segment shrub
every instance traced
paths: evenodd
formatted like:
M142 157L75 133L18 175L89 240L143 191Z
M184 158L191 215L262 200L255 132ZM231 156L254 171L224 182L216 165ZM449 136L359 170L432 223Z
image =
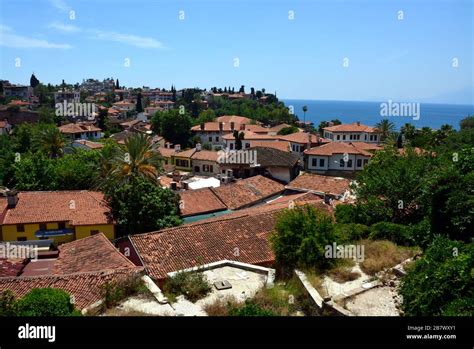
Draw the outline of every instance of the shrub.
M104 304L106 308L110 308L116 305L121 301L130 296L147 290L142 281L140 275L134 275L119 281L113 282L108 282L102 286L102 290L103 294Z
M238 308L232 307L229 311L229 316L259 316L257 317L266 316L275 316L275 315L272 311L266 310L262 308L251 300L246 300L245 305L242 307L236 307Z
M206 296L211 292L212 288L208 282L204 274L197 272L177 272L174 276L167 279L164 286L164 291L172 297L169 298L174 298L179 295L184 295L186 299L191 300L189 301L194 302Z
M16 312L16 301L13 293L9 290L4 290L0 295L0 316L14 316Z
M325 246L330 245L335 241L334 226L332 218L325 213L316 209L310 205L306 205L285 210L278 218L276 225L275 232L271 237L271 244L276 257L277 262L284 272L288 272L295 267L315 267L324 269L330 266L334 263L334 259L325 258Z
M409 226L387 222L380 222L371 226L369 238L375 240L388 240L400 245L410 246L415 244L412 238L411 230Z
M370 230L366 225L353 223L346 224L335 224L335 233L338 243L346 243L362 239L368 238ZM345 205L339 205L336 207L343 206Z
M71 303L71 298L69 294L62 290L51 288L42 288L38 289L33 289L17 302L17 316L69 316L78 315L74 308L74 304Z
M203 307L204 311L209 315L207 316L228 316L229 314L229 309L234 308L238 308L239 304L235 298L231 296L230 297L226 297L222 299L216 299L214 302L205 304Z
M362 275L358 272L352 272L350 268L343 266L339 267L337 267L329 271L329 275L333 280L337 282L342 283L355 280L361 276Z
M453 241L443 236L438 236L424 253L423 257L415 262L401 282L400 293L403 297L403 309L406 315L413 316L465 315L474 316L474 243L466 244L457 241Z
M364 261L360 265L361 269L368 275L372 275L386 268L390 268L415 255L416 250L412 248L400 247L389 241L377 241L363 240L358 243L365 245L364 254Z

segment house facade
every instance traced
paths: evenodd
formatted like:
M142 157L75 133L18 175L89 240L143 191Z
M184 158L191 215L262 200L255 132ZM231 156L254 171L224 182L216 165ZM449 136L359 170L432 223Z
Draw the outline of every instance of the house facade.
M360 122L349 124L344 124L323 128L323 137L331 141L352 143L355 142L376 143L380 143L380 132L375 128L361 124Z

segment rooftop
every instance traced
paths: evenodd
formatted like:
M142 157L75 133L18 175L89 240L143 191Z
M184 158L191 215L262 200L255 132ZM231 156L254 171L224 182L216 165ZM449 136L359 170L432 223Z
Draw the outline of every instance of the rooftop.
M86 191L34 191L30 192L18 192L18 201L15 208L7 209L2 224L6 225L11 224L19 224L49 222L68 222L73 225L85 225L112 224L113 222L109 215L110 211L104 199L104 195L100 192Z
M323 128L323 130L333 132L363 132L374 133L378 132L377 129L370 126L365 125L358 123L360 122L354 122L356 123L346 124L342 124Z
M320 146L305 150L304 153L308 155L330 156L334 154L352 154L366 156L371 156L374 155L363 148L365 147L366 149L370 148L364 145L360 145L364 142L345 143L341 142L331 142Z
M101 129L91 124L83 123L71 123L59 127L59 129L62 133L71 134L87 132L99 132L102 130Z
M349 191L350 180L348 179L337 177L326 176L315 174L306 173L299 176L288 184L285 188L300 191L322 193L322 194L327 193L338 196L343 195L348 189Z
M212 189L218 198L230 209L237 209L257 203L265 199L278 194L284 190L284 186L278 182L268 178L259 175L250 178L242 179L227 185L221 185L220 187Z
M203 189L191 190L187 190L180 193L182 204L181 214L183 217L195 215L208 213L227 209L226 205L222 202L210 188L201 188Z

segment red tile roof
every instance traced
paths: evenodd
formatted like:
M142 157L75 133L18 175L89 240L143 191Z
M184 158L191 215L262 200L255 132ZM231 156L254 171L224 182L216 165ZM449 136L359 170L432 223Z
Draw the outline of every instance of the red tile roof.
M203 150L199 151L196 151L191 157L191 158L196 160L211 161L217 162L219 155L220 154L216 151Z
M291 147L289 142L287 141L252 141L251 140L250 145L251 148L256 147L261 147L277 149L283 151L287 152L291 151Z
M87 140L75 140L74 143L77 143L85 146L91 149L102 149L104 146L104 144L99 142L95 142Z
M0 277L13 277L18 276L24 267L26 262L24 259L16 258L15 259L9 258L0 258Z
M353 154L365 156L372 156L373 154L363 149L357 145L359 142L350 143L336 142L331 142L320 146L305 150L304 153L308 155L330 156L334 154Z
M131 269L124 269L112 271L103 271L87 273L79 273L64 275L54 275L30 277L0 278L0 291L11 290L16 297L22 297L34 288L44 288L48 287L61 289L74 296L75 300L75 304L78 309L83 309L95 303L103 298L103 286L107 283L111 283L126 279L141 272L142 268L137 268Z
M182 150L178 152L173 148L158 147L158 152L164 157L170 157L172 156L176 157L191 158L192 156L195 152L195 148L193 148L186 150Z
M18 202L15 208L8 209L3 220L3 225L48 222L69 222L73 225L87 225L112 224L113 222L109 215L110 210L104 200L104 196L101 192L85 191L36 191L32 192L18 192Z
M91 124L81 123L71 123L59 127L59 130L63 133L67 134L71 134L89 132L99 132L102 130L101 129Z
M182 204L181 214L183 217L213 212L227 209L226 205L216 196L216 194L209 188L201 188L203 189L191 190L187 190L180 193Z
M167 273L204 264L220 261L225 259L260 265L274 263L274 255L269 242L269 237L272 233L279 213L289 205L286 203L264 205L235 212L230 214L155 232L135 235L129 237L143 262L148 274L156 280L166 279ZM320 201L313 204L329 211Z
M93 272L106 270L133 269L136 267L130 260L117 250L104 234L100 233L99 234L87 237L67 243L63 244L58 247L59 251L59 257L55 260L53 273L58 275L61 274L69 274L83 272Z
M271 135L255 133L250 131L239 131L239 133L242 132L244 133L244 140L265 140L263 139L270 140L277 140L276 136L271 136ZM227 134L222 137L222 138L226 140L233 140L235 139L233 135L234 134Z
M299 176L288 184L286 187L287 189L291 189L299 191L307 191L319 193L328 193L334 195L342 195L348 190L351 181L348 179L337 177L326 176L306 173Z
M228 123L233 122L237 124L251 124L252 122L252 120L246 117L235 115L222 115L224 116L217 117L216 120L217 122L221 122Z
M375 133L379 132L375 128L355 122L356 123L348 124L342 124L323 128L323 130L334 132L362 132Z
M306 145L311 138L311 144L318 144L318 140L322 143L326 142L328 141L324 139L313 134L311 134L304 132L298 132L287 135L279 135L273 136L280 140L284 141L288 141L293 143L297 143L301 144Z
M258 202L266 198L276 195L284 190L284 186L278 182L268 178L259 175L250 178L239 180L237 182L215 188L212 189L219 199L230 209L238 209Z

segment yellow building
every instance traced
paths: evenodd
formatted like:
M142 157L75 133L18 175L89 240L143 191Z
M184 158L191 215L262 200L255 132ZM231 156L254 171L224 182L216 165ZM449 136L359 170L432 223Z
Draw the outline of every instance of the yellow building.
M97 234L101 232L109 239L115 239L115 226L110 214L110 210L105 201L102 193L90 191L50 191L18 192L8 191L7 198L0 201L0 240L5 241L20 241L44 239L54 239L56 245Z

